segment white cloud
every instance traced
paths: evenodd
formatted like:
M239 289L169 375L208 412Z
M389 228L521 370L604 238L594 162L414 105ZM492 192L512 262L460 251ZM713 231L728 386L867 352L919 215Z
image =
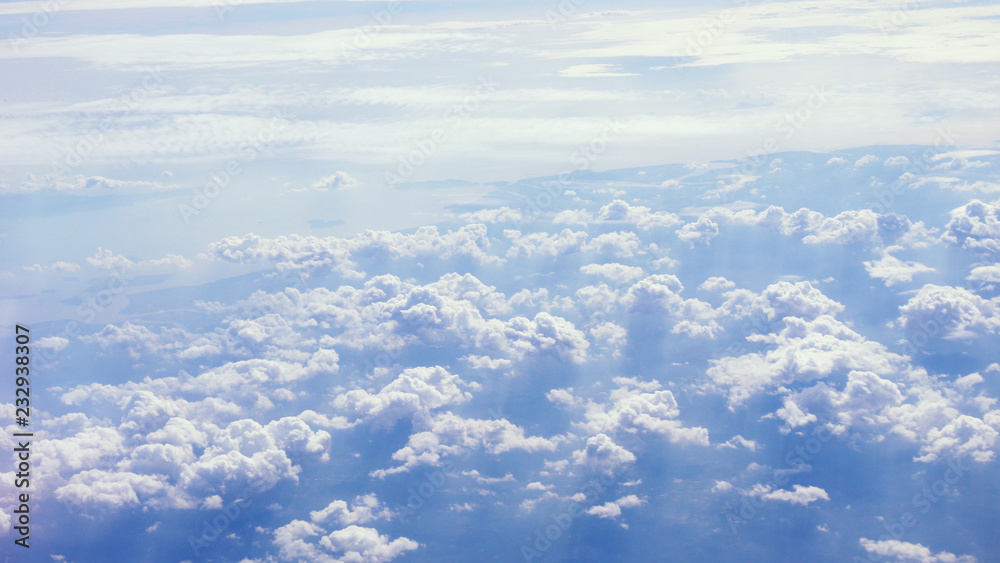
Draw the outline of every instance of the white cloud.
M706 245L719 234L719 225L707 217L703 216L694 222L685 224L682 228L676 231L678 238L687 243L693 248L702 244Z
M715 291L731 289L735 288L736 284L733 282L723 277L719 277L710 277L697 287L699 290L710 291Z
M325 191L345 189L351 189L358 186L358 181L343 171L337 171L332 174L318 180L311 185L312 189L318 191Z
M406 446L393 454L392 458L403 463L395 468L372 471L372 475L379 478L408 471L420 465L440 465L443 456L455 455L481 447L491 454L500 454L513 450L532 452L554 450L557 442L541 437L525 436L524 430L505 419L493 420L467 419L448 412L425 417L415 421L414 432L409 438Z
M829 315L823 314L809 321L798 317L784 317L780 323L785 326L775 333L750 335L748 341L764 344L769 350L712 360L706 373L717 386L726 390L731 408L767 388L799 382L807 382L823 379L835 371L846 370L870 371L883 376L894 372L904 360L902 356L889 352L883 345L866 339Z
M636 456L631 452L615 443L613 439L603 433L589 437L584 448L573 452L572 457L575 463L579 465L585 465L595 471L609 473L613 473L630 465L636 461Z
M610 280L619 284L623 284L638 278L643 277L645 273L643 268L616 263L606 263L604 264L588 264L581 267L580 272L587 275L593 275L602 276Z
M563 229L560 233L552 235L545 233L534 233L526 235L516 230L504 230L504 236L511 241L511 246L506 255L510 258L525 257L529 258L537 254L545 256L554 257L575 252L582 250L588 238L587 233L580 231L573 231L569 229Z
M979 335L996 333L1000 326L1000 298L986 299L964 288L926 284L906 304L900 307L899 326L908 332L920 332L931 338L941 336L950 339L968 339Z
M644 206L633 206L622 200L617 199L599 209L597 216L597 220L608 223L630 223L641 229L646 230L659 227L670 228L683 222L676 214L662 211L654 212L649 208Z
M394 516L393 512L384 507L375 494L356 496L350 506L343 500L335 500L322 510L310 512L310 518L313 523L321 525L332 520L340 525L363 524L379 520L388 520Z
M881 259L863 262L867 272L873 278L884 280L885 286L890 287L899 283L909 283L915 274L934 272L936 269L914 261L905 262L890 253L901 249L898 245L883 249Z
M335 531L320 539L320 544L333 552L342 554L340 560L346 562L369 563L380 563L389 561L405 553L419 548L420 544L407 538L403 537L390 540L387 535L380 535L376 529L351 525L341 530Z
M373 421L377 426L391 428L398 420L445 406L463 403L473 398L470 393L462 391L462 387L476 389L480 388L478 384L466 382L440 366L407 368L393 381L374 394L359 389L340 394L332 402L337 408L347 411L362 420Z
M1000 256L1000 202L987 203L979 200L973 200L962 207L956 209L951 212L951 220L947 223L942 240L951 244L967 250L979 252L995 256Z
M895 563L977 563L976 557L966 555L958 556L949 552L942 551L934 555L931 550L923 545L891 539L877 541L862 537L859 542L862 548L870 554L869 558L873 555L879 557L892 557L886 560Z
M605 434L613 436L621 432L659 434L673 442L709 445L708 431L701 427L685 427L678 419L680 412L676 400L670 390L662 390L659 383L655 381L644 382L633 378L618 377L613 380L619 386L609 394L609 402L605 404L588 401L585 410L585 421L578 425L592 435Z
M585 509L585 514L596 516L603 518L615 519L622 514L622 508L628 508L640 506L646 502L645 500L640 498L636 495L628 495L617 500Z
M821 488L813 486L804 486L795 484L792 491L782 489L771 491L767 491L761 490L759 496L764 499L769 500L773 500L805 506L818 500L830 500L827 492Z

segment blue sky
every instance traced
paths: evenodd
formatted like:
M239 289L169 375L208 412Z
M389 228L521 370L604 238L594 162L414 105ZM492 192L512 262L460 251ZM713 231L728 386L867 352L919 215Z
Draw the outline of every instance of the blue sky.
M0 460L0 537L5 555L16 561L658 561L799 561L996 562L996 453L1000 443L1000 292L1000 226L996 3L844 1L691 3L623 2L228 2L207 0L55 0L0 3L0 294L6 365L14 365L14 325L32 329L31 549L17 547L15 459ZM0 392L1 446L12 453L17 432L13 378Z

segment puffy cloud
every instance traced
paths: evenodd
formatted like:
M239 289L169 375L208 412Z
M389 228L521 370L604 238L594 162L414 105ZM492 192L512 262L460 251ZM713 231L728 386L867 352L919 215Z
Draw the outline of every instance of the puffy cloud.
M213 442L195 462L183 467L178 483L183 489L194 492L220 490L224 492L250 490L258 493L270 489L283 479L297 480L298 468L294 466L284 451L278 448L274 435L254 420L244 419L232 423L214 437Z
M675 232L679 239L689 244L692 248L702 244L706 245L719 234L719 225L709 217L703 216L697 220L686 224Z
M676 419L681 415L676 401L670 390L663 390L657 381L644 382L637 379L618 377L613 380L619 386L609 394L609 404L600 404L589 400L586 405L585 414L586 421L578 425L592 435L601 434L614 435L619 432L634 433L640 432L664 436L672 442L691 443L701 445L709 445L708 431L701 427L686 428Z
M633 280L644 276L645 272L641 267L627 266L623 264L615 263L607 263L605 264L588 264L581 267L579 272L589 275L595 275L602 276L610 280L619 284L623 284Z
M617 501L608 502L602 505L594 506L585 510L585 514L597 516L600 518L607 518L614 519L622 514L622 508L629 508L643 505L646 501L640 498L636 495L628 495L615 500Z
M565 210L558 213L553 219L553 224L573 224L585 226L594 221L594 216L589 212L583 209L574 209L572 210Z
M793 428L817 421L817 413L832 424L842 429L847 427L880 424L885 424L889 420L884 410L902 403L905 397L897 384L874 373L861 371L850 371L848 375L844 390L838 391L821 382L800 392L791 394L785 398L783 407L776 411L776 415L786 422L787 427Z
M841 244L872 241L879 232L878 215L870 210L852 210L840 213L833 217L826 217L812 225L807 229L808 234L802 238L803 243L808 244L830 243Z
M633 232L615 232L613 233L606 233L595 237L583 247L583 250L595 252L603 256L607 256L615 258L624 258L631 257L637 252L641 245L639 238Z
M524 219L521 210L507 207L501 207L493 209L484 209L477 211L468 213L464 213L460 215L462 219L470 223L492 224L504 222L515 223L519 222Z
M924 438L924 443L921 449L921 456L915 458L916 461L931 462L938 460L942 455L957 456L969 456L976 461L981 462L991 461L996 458L994 448L1000 435L1000 411L995 411L984 418L993 421L992 425L981 419L966 415L959 415L940 428L931 428Z
M581 251L589 238L586 232L564 229L557 234L535 233L525 235L516 230L504 230L504 237L510 240L511 245L506 254L508 258L526 257L530 258L536 255L555 257Z
M584 465L599 472L613 473L635 462L636 456L631 452L615 443L612 438L602 433L589 438L584 448L573 452L572 457L575 463L579 465Z
M323 524L329 521L333 521L340 525L363 524L378 520L387 520L393 517L394 513L382 505L375 494L356 496L350 506L343 500L335 500L322 510L310 512L310 520L317 524Z
M393 381L374 394L361 390L354 390L338 395L334 400L334 405L349 412L363 420L373 420L375 424L384 427L391 427L397 420L444 406L463 403L471 399L471 394L462 391L461 387L478 388L478 384L465 382L440 366L407 368Z
M95 469L73 475L67 484L55 490L56 499L75 504L116 508L140 504L144 499L162 494L169 488L160 476L139 474L127 472L111 472Z
M348 563L380 563L389 561L405 553L419 548L419 543L404 537L391 540L387 535L380 535L376 529L351 525L341 530L335 531L320 539L320 544L335 553L341 554L339 560Z
M726 290L735 288L735 283L723 277L710 277L697 287L699 290L710 291Z
M880 375L892 374L903 363L905 358L887 351L883 345L867 340L833 317L823 314L809 321L798 317L787 317L781 320L784 327L776 333L750 335L747 340L771 346L769 350L713 360L706 373L717 386L728 389L728 397L731 408L764 389L775 386L823 379L836 370L870 371Z
M30 272L39 273L50 271L57 273L68 274L77 272L81 269L80 265L63 261L59 261L47 267L39 264L35 264L31 266L24 266L23 269Z
M358 186L357 180L353 178L345 172L341 171L337 171L332 174L318 180L311 185L311 189L319 191L325 191L341 189L350 189Z
M926 284L906 304L900 307L900 316L897 322L906 331L921 332L931 337L941 334L948 339L967 339L979 335L996 333L1000 325L1000 298L986 299L964 288Z
M219 260L242 263L271 262L282 270L329 270L348 277L362 277L355 269L351 257L385 259L411 258L434 259L468 258L480 263L490 263L500 261L486 252L490 245L485 224L463 226L459 230L440 233L435 226L421 227L411 234L367 230L351 238L284 236L273 239L265 239L253 234L237 237L230 237L209 245L209 254Z
M312 523L300 520L295 520L276 529L273 533L273 542L279 549L279 556L286 560L304 560L331 563L335 560L328 555L321 553L314 544L308 542L307 539L318 535L324 532L322 528Z
M677 334L685 334L691 337L702 337L713 338L720 328L714 319L718 313L710 304L696 299L685 299L680 296L683 286L676 276L668 274L657 274L646 277L630 287L622 302L632 313L651 314L667 313L675 322L670 332Z
M1000 283L1000 264L990 264L992 265L978 266L973 268L966 280L989 284L996 283Z
M707 243L720 234L720 225L737 225L775 229L783 235L800 237L804 244L820 244L879 243L896 242L901 244L922 245L931 240L928 231L922 222L912 223L905 216L894 214L878 214L870 210L849 210L828 218L821 213L805 208L789 213L780 207L771 206L758 213L750 209L735 211L725 207L716 207L705 210L696 221L686 224L676 232L679 238L694 246Z
M509 312L510 308L503 294L496 291L496 287L485 285L477 278L471 274L448 273L441 277L438 281L424 286L437 290L440 294L455 300L467 300L485 313L493 316Z
M717 493L724 493L732 490L733 486L732 484L726 481L716 481L712 488L710 492Z
M643 230L649 230L657 227L670 228L683 222L676 214L665 212L652 212L650 208L642 206L632 206L621 200L617 199L599 209L597 219L602 222L617 222L630 223Z
M879 160L877 156L869 154L860 158L855 162L854 166L859 168L860 167L866 166Z
M987 203L976 199L951 212L951 219L945 227L945 232L941 237L944 241L967 250L979 252L994 256L1000 256L1000 202Z
M494 420L466 419L449 412L419 419L415 424L415 433L410 436L406 446L394 453L392 458L404 463L394 468L373 471L372 475L382 479L389 475L408 471L417 466L426 464L439 465L443 456L462 454L481 447L493 455L515 450L531 452L555 450L556 441L540 437L525 436L524 430L505 419Z
M859 542L862 548L870 554L869 559L873 555L893 558L886 560L896 563L977 563L976 557L966 555L958 556L949 552L942 551L934 555L930 549L921 544L910 543L892 539L877 541L862 537Z
M776 320L788 317L797 317L805 319L814 319L823 315L834 316L843 311L845 306L827 297L817 288L813 287L810 282L786 282L782 281L768 286L761 293L758 299L754 299L748 314L762 313L770 320ZM731 308L734 301L730 300L726 304L726 308ZM735 298L738 294L725 294Z
M887 287L901 283L910 282L915 274L932 272L937 271L933 268L916 262L904 262L890 253L902 249L898 245L883 249L881 258L876 261L868 261L862 262L871 278L882 279Z
M92 257L88 257L86 260L92 267L107 270L120 270L134 266L133 262L123 256L116 255L110 250L102 248L98 248L96 254Z
M797 504L804 506L809 504L818 500L829 500L829 496L825 490L819 487L811 486L794 485L792 491L781 489L771 491L767 488L757 488L751 493L767 500L772 500Z
M588 331L589 334L597 346L610 350L613 358L621 356L621 350L627 342L627 330L624 328L612 322L606 322L595 326Z

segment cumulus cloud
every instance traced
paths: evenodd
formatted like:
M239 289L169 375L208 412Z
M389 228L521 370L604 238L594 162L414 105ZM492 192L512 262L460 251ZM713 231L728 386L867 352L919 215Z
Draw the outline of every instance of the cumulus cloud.
M572 453L572 458L576 464L586 466L597 472L613 473L630 465L636 461L636 455L615 443L613 439L602 433L588 438L585 447Z
M688 223L675 232L679 239L687 243L693 248L699 245L706 245L713 239L719 235L719 225L711 219L705 216L703 216L691 223Z
M472 395L461 388L479 389L479 384L464 382L457 376L439 366L407 368L393 381L374 394L360 389L346 392L337 396L332 403L338 408L349 412L361 420L371 421L380 427L391 427L397 420L444 406L463 403L471 399Z
M914 261L905 262L890 253L902 248L898 246L893 246L883 250L881 258L877 260L863 262L867 272L873 278L884 280L885 286L890 287L899 283L911 282L914 275L922 273L934 272L936 269Z
M604 504L591 507L585 510L585 514L596 516L600 518L617 519L622 513L622 508L630 508L643 505L646 501L640 498L636 495L629 495Z
M978 200L973 200L963 206L951 211L951 218L945 227L945 232L941 237L943 241L962 248L996 257L1000 255L1000 202L989 203Z
M535 233L525 235L516 230L504 230L504 236L510 240L511 245L506 254L508 258L531 257L537 255L554 257L581 251L589 238L586 232L564 229L557 234Z
M1000 298L986 299L964 288L926 284L906 304L900 307L900 315L897 322L902 329L911 332L922 332L928 337L940 336L950 339L969 339L978 335L995 334L1000 327Z
M350 189L358 186L357 180L353 178L345 172L341 171L337 171L330 175L323 177L312 184L311 189L319 191L326 191L342 189Z
M642 206L633 206L622 200L617 199L599 209L597 216L598 221L611 223L615 222L630 223L643 230L649 230L657 227L670 228L683 222L676 214L661 211L653 212L650 208Z
M335 500L322 510L310 512L310 518L313 523L321 525L331 521L335 522L340 525L364 524L379 520L387 520L393 517L394 513L382 505L375 494L356 496L350 506L345 501Z
M736 287L735 283L723 277L714 276L707 279L701 284L698 287L699 290L710 291L728 290Z
M608 263L604 264L588 264L581 267L579 272L589 275L595 275L604 277L614 282L621 284L631 281L644 276L645 272L641 267L627 266L623 264L615 263Z
M585 409L585 421L578 426L591 435L615 435L621 432L659 434L674 442L709 445L708 431L701 427L685 427L678 419L680 412L678 405L671 391L662 389L658 381L644 381L634 378L617 377L613 380L618 387L609 393L607 404L587 401ZM573 404L578 402L574 399L566 398L567 391L553 391L554 395L550 394L550 401Z
M792 491L781 489L771 491L768 487L757 487L752 494L754 494L766 500L772 500L805 506L813 502L820 500L830 500L827 492L821 488L812 486L793 485Z
M767 350L713 360L706 373L717 386L726 389L731 408L759 392L780 385L820 380L839 370L870 371L883 376L894 373L905 360L902 356L890 352L880 343L869 341L829 315L823 314L810 321L797 317L787 317L781 320L782 328L774 333L750 335L746 340L766 345Z
M393 454L392 458L403 463L395 468L372 471L372 475L379 478L398 473L406 472L419 465L439 465L444 456L456 455L482 448L492 454L500 454L514 450L521 450L529 452L550 451L556 449L557 441L535 436L525 436L524 430L505 419L488 420L464 418L448 412L424 417L416 421L414 432L409 438L406 446Z
M959 556L952 553L943 551L935 554L928 548L921 544L910 543L892 539L877 541L862 537L859 541L862 548L870 554L879 557L891 557L886 560L896 563L977 563L977 558L966 555Z

